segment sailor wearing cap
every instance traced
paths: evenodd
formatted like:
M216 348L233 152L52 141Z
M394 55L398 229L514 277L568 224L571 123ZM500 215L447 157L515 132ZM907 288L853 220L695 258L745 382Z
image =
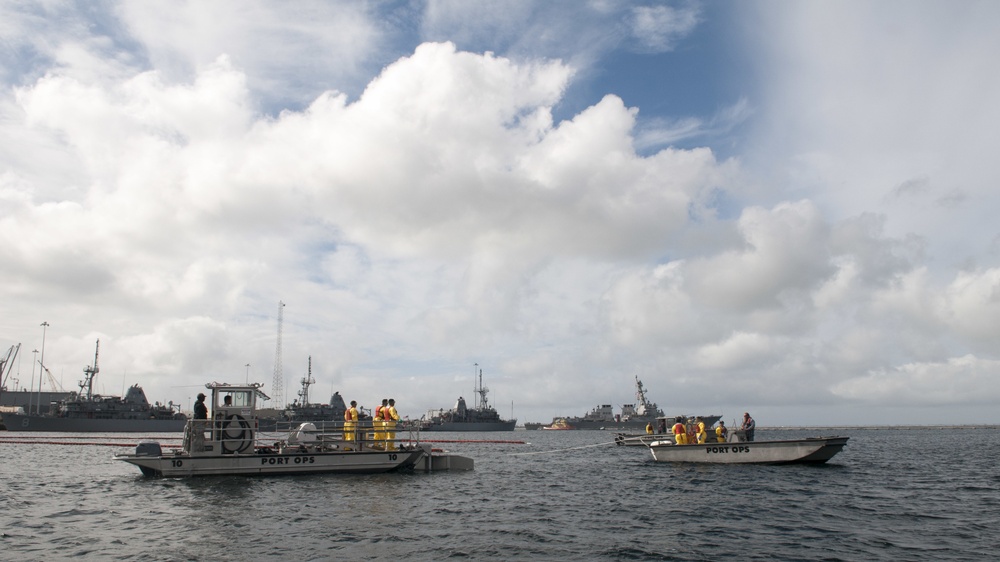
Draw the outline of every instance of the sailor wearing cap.
M206 420L208 417L208 411L204 401L206 397L202 392L197 395L197 400L194 405L194 420Z

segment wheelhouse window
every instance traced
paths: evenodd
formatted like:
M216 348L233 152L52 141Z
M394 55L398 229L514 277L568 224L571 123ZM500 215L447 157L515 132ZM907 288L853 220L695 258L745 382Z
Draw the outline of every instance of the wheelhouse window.
M223 394L223 404L227 406L238 407L251 407L253 403L253 391L228 391ZM231 401L228 405L226 401L227 396Z

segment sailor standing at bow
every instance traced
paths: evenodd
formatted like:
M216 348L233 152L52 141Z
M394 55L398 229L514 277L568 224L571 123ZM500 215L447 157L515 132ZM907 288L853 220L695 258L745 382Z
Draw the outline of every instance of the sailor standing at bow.
M400 418L395 408L395 400L391 398L388 401L388 407L382 411L385 413L385 420L384 429L385 427L386 450L396 450L395 439L395 428Z
M373 416L372 425L373 423L374 433L373 438L378 446L384 446L384 443L379 443L385 440L386 436L384 432L385 422L385 410L387 409L388 399L382 399L381 404L376 407Z
M356 401L352 400L350 403L350 408L345 411L345 419L343 433L344 441L354 441L359 415Z

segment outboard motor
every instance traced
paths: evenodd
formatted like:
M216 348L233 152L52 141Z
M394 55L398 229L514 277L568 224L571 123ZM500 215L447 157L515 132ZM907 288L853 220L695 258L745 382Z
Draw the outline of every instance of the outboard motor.
M135 456L141 456L158 457L162 456L162 451L160 443L155 441L142 441L137 444L135 451Z
M316 425L310 422L306 422L299 425L299 426L289 437L288 442L291 444L310 443L314 443L318 440L315 434L316 430Z

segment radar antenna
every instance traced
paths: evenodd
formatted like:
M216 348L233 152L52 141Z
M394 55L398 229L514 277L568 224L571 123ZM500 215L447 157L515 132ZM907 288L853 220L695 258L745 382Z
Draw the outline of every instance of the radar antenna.
M316 382L311 373L311 356L308 357L308 372L305 378L301 378L302 389L297 393L300 398L301 405L305 406L309 404L309 392L308 390L310 385Z
M490 390L482 385L482 369L478 369L478 365L476 362L475 366L478 370L478 387L473 390L477 395L477 400L476 409L485 410L489 408L487 400L487 395Z
M93 395L92 390L94 377L98 374L99 370L98 364L99 350L99 339L97 339L95 347L95 359L93 365L84 368L84 373L85 377L83 381L79 382L80 392L81 396L85 394L88 401L91 400Z

